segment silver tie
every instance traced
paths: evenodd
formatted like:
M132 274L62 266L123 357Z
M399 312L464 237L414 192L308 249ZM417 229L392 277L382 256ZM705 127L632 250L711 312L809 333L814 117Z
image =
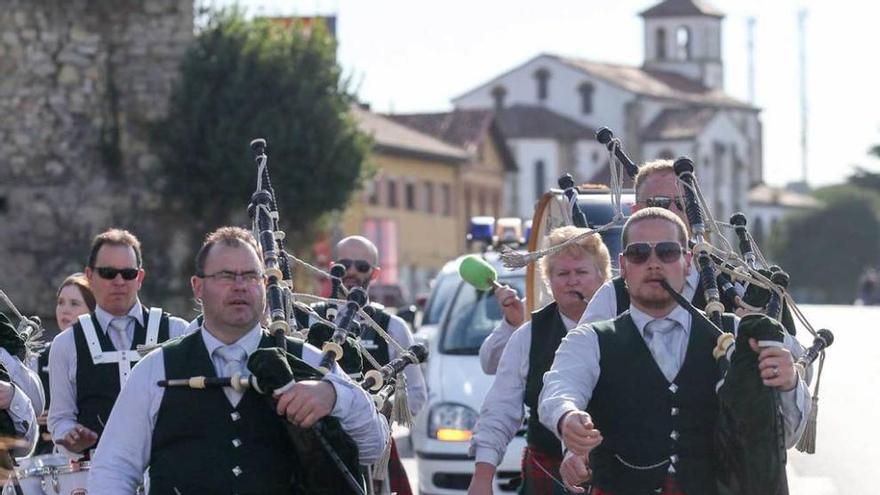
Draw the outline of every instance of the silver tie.
M131 317L127 316L122 317L117 317L112 319L109 324L109 330L108 335L116 348L119 351L129 350L131 346L131 341L128 334L128 327Z
M653 320L646 325L644 331L644 339L661 371L669 382L673 381L678 373L679 369L678 355L673 348L674 341L672 332L680 326L676 321L669 319Z
M221 376L230 377L237 373L241 373L245 377L247 373L245 365L248 355L244 348L236 344L220 346L214 351L214 355L220 358L223 365ZM232 405L236 406L243 396L243 393L235 391L232 387L225 387L222 389Z

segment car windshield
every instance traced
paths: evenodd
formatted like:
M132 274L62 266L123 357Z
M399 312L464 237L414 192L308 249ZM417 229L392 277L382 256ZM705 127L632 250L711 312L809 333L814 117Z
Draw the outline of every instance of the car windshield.
M479 291L468 284L461 282L458 291L446 318L447 318L439 348L440 352L450 354L464 354L477 355L482 342L500 322L502 317L501 309L495 299L494 291ZM500 278L500 283L512 286L522 297L525 285L525 276Z
M438 324L442 316L444 311L452 299L457 286L461 279L456 272L442 274L438 277L435 285L431 293L421 324L426 325Z

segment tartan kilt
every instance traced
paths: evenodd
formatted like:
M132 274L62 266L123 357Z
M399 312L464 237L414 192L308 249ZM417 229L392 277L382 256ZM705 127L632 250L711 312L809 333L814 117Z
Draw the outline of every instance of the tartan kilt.
M400 495L413 495L406 471L401 461L395 441L392 437L391 451L389 459L388 470L388 477L391 492Z
M561 454L556 456L537 451L529 447L525 447L523 454L521 467L522 473L522 482L518 492L521 495L563 495L567 493L562 485L556 482L553 478L561 482L559 471L562 460Z
M686 495L678 485L673 477L667 475L661 495ZM597 487L593 487L590 495L615 495L611 492L603 490ZM696 495L695 493L690 495Z

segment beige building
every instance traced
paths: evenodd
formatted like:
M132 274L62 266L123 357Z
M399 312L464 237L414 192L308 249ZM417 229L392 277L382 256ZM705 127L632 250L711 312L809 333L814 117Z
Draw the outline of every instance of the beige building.
M464 149L446 143L356 106L353 111L361 131L373 137L374 146L370 162L377 172L365 185L364 190L355 194L349 207L344 213L339 235L361 234L372 240L379 249L381 271L379 283L383 285L400 285L405 300L411 301L419 294L428 291L430 281L444 263L462 253L464 229L459 212L461 208L458 180L459 169L469 161L469 155Z

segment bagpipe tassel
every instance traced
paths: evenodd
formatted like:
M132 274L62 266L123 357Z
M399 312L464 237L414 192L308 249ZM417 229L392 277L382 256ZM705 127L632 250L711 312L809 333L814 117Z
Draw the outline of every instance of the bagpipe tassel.
M396 376L394 398L391 414L391 422L407 428L412 428L414 421L408 404L408 400L406 388L406 375L402 372Z
M816 447L817 413L818 415L818 395L814 395L812 398L811 410L807 422L805 429L801 437L796 446L796 450L809 454L814 454Z
M373 465L373 479L377 481L383 481L387 478L388 468L392 446L392 438L389 436L384 450L381 456Z

